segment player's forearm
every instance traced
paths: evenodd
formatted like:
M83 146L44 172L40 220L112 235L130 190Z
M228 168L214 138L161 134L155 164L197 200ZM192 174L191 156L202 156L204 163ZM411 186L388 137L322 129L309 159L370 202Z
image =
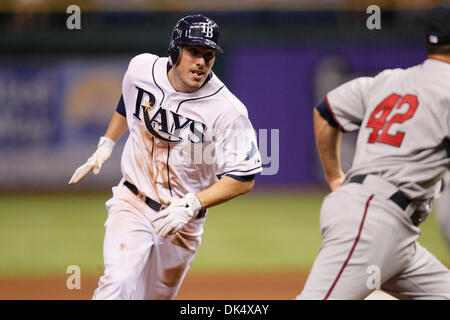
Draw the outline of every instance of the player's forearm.
M341 167L340 154L340 150L342 138L342 132L337 128L330 126L326 120L321 117L319 112L314 108L314 128L316 144L323 167L326 179L332 190L335 190L342 182L344 175Z
M245 182L238 181L230 177L224 176L212 186L196 194L202 204L202 208L207 208L215 206L225 202L240 195L247 193L252 189L254 184L254 180Z
M116 111L117 112L114 112L113 116L104 135L104 136L109 138L116 142L127 132L128 128L127 122L125 117L120 114Z

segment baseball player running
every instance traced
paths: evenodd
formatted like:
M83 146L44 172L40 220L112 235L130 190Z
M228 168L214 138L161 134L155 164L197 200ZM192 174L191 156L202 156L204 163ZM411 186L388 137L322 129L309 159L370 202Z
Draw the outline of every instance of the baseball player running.
M218 52L222 52L219 41L219 27L214 21L202 15L190 15L179 20L175 26L171 38L168 57L160 57L150 54L142 54L133 58L123 79L122 96L105 134L100 140L96 152L76 171L68 184L78 183L92 169L97 175L103 164L110 156L116 141L129 129L130 133L125 145L121 161L122 179L113 189L113 197L106 202L108 213L103 251L105 270L94 293L94 299L174 299L200 245L207 209L250 191L253 187L255 174L262 170L256 137L245 107L227 88L211 70Z
M426 18L426 46L429 56L422 64L406 69L385 70L374 77L362 77L348 82L328 93L323 103L314 109L314 128L317 146L324 169L326 179L332 191L324 200L320 214L320 224L322 240L320 251L313 265L303 290L296 299L365 299L379 284L383 290L399 299L450 299L450 271L429 252L417 242L420 232L419 226L429 214L431 200L442 191L449 179L450 161L448 143L450 136L450 2L445 2L429 11ZM341 168L339 149L343 132L351 131L359 129L355 156L352 167L345 176Z

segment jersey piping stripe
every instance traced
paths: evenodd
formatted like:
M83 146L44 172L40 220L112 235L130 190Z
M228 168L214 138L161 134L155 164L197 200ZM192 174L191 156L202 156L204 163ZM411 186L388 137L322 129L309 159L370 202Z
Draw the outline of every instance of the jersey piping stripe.
M170 148L170 144L168 144L168 148L167 161L167 166L166 164L167 169L167 173L168 185L171 196L173 196L171 188L170 179L169 162Z
M154 138L152 135L152 149L151 154L153 160L153 154L155 143L154 142Z
M167 173L168 185L171 196L173 196L171 188L170 179L169 161L170 151L170 145L168 145L168 152L166 165L167 169ZM222 86L222 87L217 90L217 91L210 95L201 97L184 100L180 102L177 108L176 112L178 112L180 107L182 103L189 101L197 100L210 97L218 93L225 85ZM154 74L154 69L156 62L161 58L159 58L154 61L152 68L152 72L153 80L156 86L159 88L163 95L163 97L160 103L160 107L165 97L164 91L161 88L157 83ZM173 129L173 124L172 127Z
M331 294L341 276L351 257L354 251L356 246L359 241L360 237L364 224L367 214L369 205L374 196L373 193L366 202L364 214L361 222L359 228L358 234L352 247L348 256L340 270L337 276L328 292L323 300L327 300Z
M341 124L337 119L335 115L330 106L327 96L325 96L325 101L329 111L331 115L337 124L338 124L340 128L343 132L347 132L346 131Z
M225 85L224 85L221 87L215 92L209 95L201 97L189 99L184 100L180 102L177 108L176 112L178 113L179 110L182 103L189 101L197 100L207 98L212 96L218 93ZM170 181L169 159L170 151L170 144L168 147L167 166L167 172L168 184L169 190L172 196L173 196L172 193ZM172 123L172 127L173 129L173 125ZM156 82L155 83L156 85Z
M161 92L162 94L162 98L159 105L161 106L165 98L165 94L161 87L160 87L156 81L154 73L155 66L156 62L161 58L157 58L154 62L152 66L152 74L153 80L155 84ZM168 185L171 196L173 196L171 188L170 180L169 167L170 146L170 145L168 145L167 164L166 162L167 172ZM153 138L153 142L152 155L153 155L154 144L154 140Z
M152 68L152 74L153 80L156 86L158 87L162 94L162 99L159 105L161 106L163 101L165 97L165 94L161 87L157 84L154 74L154 70L156 62L161 58L157 58L154 62Z
M260 168L263 166L259 166L248 170L232 170L219 174L215 175L219 178L222 177L222 176L232 172L242 172L244 173L249 172Z
M215 92L209 95L195 98L188 99L181 101L177 107L176 112L178 112L182 103L189 101L197 100L210 97L218 93L225 85L224 85L221 87ZM173 128L174 124L172 124L171 130L173 130Z
M209 95L195 98L187 99L180 102L176 110L176 112L178 112L182 103L190 101L198 100L210 97L216 94L222 89L226 86L224 85L221 87L215 92Z

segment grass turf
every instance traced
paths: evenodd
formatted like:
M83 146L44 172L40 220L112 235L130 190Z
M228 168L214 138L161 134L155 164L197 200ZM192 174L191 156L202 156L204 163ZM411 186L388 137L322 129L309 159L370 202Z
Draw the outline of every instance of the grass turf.
M320 205L324 194L298 191L286 193L277 191L272 193L252 193L211 209L205 225L203 241L192 267L192 271L218 270L216 271L249 270L255 271L293 269L306 269L310 267L320 247L319 216ZM68 265L78 265L83 273L98 273L103 271L102 250L104 231L104 224L107 214L104 202L110 197L109 193L91 192L93 193L51 193L5 194L0 196L0 275L39 274L54 274L65 275ZM424 235L418 240L446 265L450 265L450 253L432 215L421 227Z

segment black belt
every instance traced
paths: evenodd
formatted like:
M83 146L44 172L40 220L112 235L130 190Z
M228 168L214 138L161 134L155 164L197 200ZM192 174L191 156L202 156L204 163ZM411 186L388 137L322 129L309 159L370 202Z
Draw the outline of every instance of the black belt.
M399 190L393 194L388 198L396 204L403 210L404 210L408 207L411 202L411 201L404 193ZM349 183L357 183L362 184L364 181L367 175L357 175L350 178ZM420 215L417 210L410 216L412 223L417 227L420 223Z
M127 181L124 181L124 185L133 193L144 201L149 207L157 212L161 210L162 206L163 205L154 200L142 194L135 185ZM201 218L205 216L206 214L206 209L199 211L197 217L195 218Z

